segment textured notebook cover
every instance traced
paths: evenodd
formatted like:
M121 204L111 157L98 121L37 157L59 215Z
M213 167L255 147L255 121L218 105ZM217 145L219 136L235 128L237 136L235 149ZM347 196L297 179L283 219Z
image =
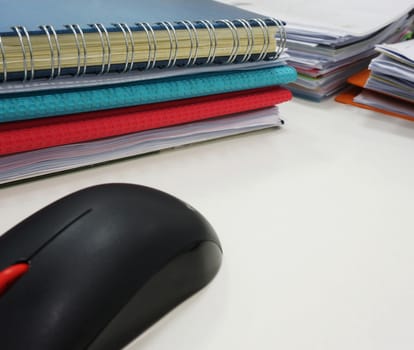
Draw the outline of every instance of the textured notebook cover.
M55 146L88 141L184 123L268 107L290 100L292 96L289 90L281 87L264 88L188 99L176 101L159 103L99 112L92 112L68 116L39 119L17 122L0 124L0 155L4 155Z
M245 112L228 116L208 119L195 122L144 131L98 140L47 148L4 156L0 157L0 185L40 176L44 176L60 172L88 167L159 151L230 136L267 128L274 128L282 125L278 112L277 106L249 112Z
M82 90L52 93L45 93L21 96L6 96L0 98L0 122L16 121L36 118L78 113L139 105L209 95L276 85L286 84L295 80L297 75L295 69L289 66L281 66L272 68L247 71L235 71L223 73L212 73L134 83L103 88L94 88Z
M347 104L361 108L377 112L392 116L411 121L414 121L413 117L406 116L406 115L382 109L377 108L363 104L355 102L354 99L363 89L359 87L353 86L335 97L335 101L342 103Z

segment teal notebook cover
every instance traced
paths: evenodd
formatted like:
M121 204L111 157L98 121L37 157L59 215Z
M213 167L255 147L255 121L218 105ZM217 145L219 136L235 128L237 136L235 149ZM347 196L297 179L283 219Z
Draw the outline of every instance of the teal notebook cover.
M262 87L287 84L294 81L297 76L295 69L289 66L276 67L256 70L201 74L135 83L102 88L92 88L84 90L69 90L64 92L31 94L22 96L18 95L5 96L0 98L0 122L6 122L86 112L175 100Z

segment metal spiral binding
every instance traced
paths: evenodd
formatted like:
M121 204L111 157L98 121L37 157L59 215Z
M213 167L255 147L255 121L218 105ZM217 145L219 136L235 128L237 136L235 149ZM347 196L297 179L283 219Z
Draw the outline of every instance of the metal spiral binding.
M145 70L153 69L155 66L156 62L157 50L157 46L156 39L154 31L152 27L149 23L145 22L140 22L142 23L136 23L137 26L141 26L145 32L147 37L148 45L148 55L147 64L145 68Z
M64 26L72 30L75 40L78 54L77 57L77 71L75 75L76 76L78 76L80 73L80 65L81 67L80 60L80 46L78 38L78 36L75 29L74 29L73 25L66 25Z
M23 58L23 64L24 74L23 81L27 81L28 75L28 67L26 49L24 44L23 37L20 31L22 30L24 35L26 38L27 43L29 51L31 70L30 80L34 79L34 64L32 47L30 37L26 28L22 26L15 26L11 28L16 32L16 33L18 37L22 52Z
M252 28L250 24L247 20L243 19L237 19L233 21L236 22L241 23L241 24L246 31L247 35L247 46L245 54L241 60L240 63L248 62L251 57L254 46L254 37Z
M52 33L56 47L57 55L57 60L58 64L57 73L56 77L59 77L61 72L61 54L59 41L55 29L50 25L42 25L38 27L43 30L46 34L50 50L51 63L51 67L50 71L51 71L49 79L51 79L55 78L55 57L54 50L52 42L52 38L50 34L51 31Z
M269 38L269 34L267 24L261 19L256 18L256 19L251 20L258 24L262 31L264 40L263 46L258 58L256 59L259 61L263 60L265 57L266 56L270 41Z
M187 25L191 28L193 35L193 36L191 40L194 40L195 50L194 49L193 61L188 63L193 66L196 62L198 58L199 49L200 45L199 41L198 32L193 22L189 21L184 21L182 22L189 24Z
M100 28L97 24L90 24L89 26L93 28L95 28L99 35L101 44L102 52L102 56L101 71L97 74L103 74L105 69L105 60L106 52L104 40L102 32Z
M31 68L30 73L31 73L30 78L31 81L34 77L35 71L34 63L34 59L31 41L30 36L27 30L24 26L20 26L26 38L27 44L29 49L30 63Z
M170 47L170 52L167 65L166 68L171 68L169 67L175 66L177 58L178 44L178 39L176 33L176 31L172 23L167 21L163 21L165 22L160 22L156 24L161 25L166 29L169 37Z
M278 28L279 38L280 43L278 43L277 47L276 56L272 59L276 59L284 52L287 42L287 35L284 24L283 22L277 19L273 18L269 18L269 20L276 24L277 28Z
M102 23L97 23L89 25L96 29L97 33L98 32L102 47L102 65L100 74L107 73L109 73L111 69L112 59L112 53L111 40L109 39L109 35L108 31ZM107 59L106 64L106 72L104 72L105 70L105 55L106 53L104 41L102 32L105 34L106 46L108 49Z
M208 32L210 43L208 56L206 60L205 64L209 64L213 62L214 62L216 56L217 40L216 34L214 26L210 21L206 20L201 20L197 22L203 24L206 28Z
M7 69L6 54L3 43L2 42L1 35L0 37L0 51L2 55L3 73L3 82L6 82L7 80Z
M111 24L114 26L120 29L122 33L123 34L126 51L126 57L124 67L125 68L121 71L125 73L128 67L129 61L129 46L127 36L125 31L122 25L118 24L114 23L116 24Z
M85 38L82 30L78 24L71 24L64 26L71 30L74 36L76 44L78 54L77 61L77 70L75 76L79 76L80 75L81 67L81 52L79 40L78 35L78 33L81 37L83 52L83 69L82 74L83 76L86 72L87 66L87 52Z
M15 30L19 40L22 52L23 58L23 66L24 72L23 81L26 81L27 79L27 74L28 76L27 70L26 51L20 31L18 26L12 27L13 30Z
M124 74L127 70L131 71L134 65L135 46L134 41L134 40L131 29L126 23L114 23L113 26L120 29L124 37L126 53L125 58L125 63L124 68L122 71ZM129 42L131 42L131 49L132 47L131 55L131 59L129 56ZM127 33L128 31L128 35L127 37ZM129 39L128 41L128 37L129 35Z
M196 40L193 35L193 30L195 33L195 28L193 24L189 21L178 21L174 23L181 24L186 28L190 39L190 51L188 59L184 67L189 67L189 66L194 64L194 63L197 58L198 47ZM191 24L191 29L190 26L190 22ZM190 61L194 60L193 61L193 62Z
M232 34L233 40L233 46L231 54L230 53L228 60L224 63L226 64L230 64L234 62L236 60L240 46L240 40L238 32L236 27L232 21L228 20L224 19L226 20L218 20L217 23L224 23L230 30Z
M87 66L87 50L86 43L85 39L84 34L81 28L78 24L74 25L74 26L78 31L79 35L80 33L82 43L83 51L83 62L84 62L82 74L83 76L86 72Z
M128 32L131 44L131 59L130 66L128 70L128 71L132 71L134 65L135 53L135 45L131 28L125 23L121 23L127 31Z
M218 45L217 24L223 25L231 32L232 44L231 51L223 64L244 63L252 60L255 43L254 28L260 28L263 35L263 44L259 53L254 54L254 61L277 59L284 51L287 39L283 21L272 18L255 18L253 19L239 19L231 20L225 19L214 21L205 20L193 21L184 20L175 22L163 21L152 25L146 22L134 23L139 28L133 28L124 23L112 23L116 31L122 34L125 47L125 60L120 69L121 72L129 72L135 69L137 65L135 61L137 53L134 32L141 31L145 33L148 49L148 56L144 69L149 70L155 68L159 59L159 50L156 31L160 29L164 30L168 36L169 44L169 54L163 67L168 68L176 66L180 47L177 26L188 33L189 46L189 54L182 66L189 67L198 63L209 64L216 63ZM35 57L33 50L31 36L24 26L13 26L13 30L16 34L22 55L23 75L22 81L32 80L35 78ZM50 50L50 68L49 79L54 79L60 77L62 73L62 55L61 44L55 28L51 25L40 25L39 27L44 34ZM86 75L88 68L88 47L84 32L78 24L69 24L64 26L69 29L75 40L77 59L75 76ZM102 23L88 24L99 35L102 51L102 60L99 74L111 72L112 58L112 48L108 30ZM10 69L7 65L7 49L0 35L0 51L3 66L2 81L6 82L10 77ZM208 35L208 53L200 60L200 30L206 30ZM279 29L276 35L277 45L273 56L268 51L273 39L270 36L269 27L274 25ZM247 42L242 52L241 39L241 33Z
M57 33L53 26L50 25L48 26L53 35L56 47L57 53L57 62L58 66L57 69L57 73L56 77L59 77L61 73L61 51L60 44Z

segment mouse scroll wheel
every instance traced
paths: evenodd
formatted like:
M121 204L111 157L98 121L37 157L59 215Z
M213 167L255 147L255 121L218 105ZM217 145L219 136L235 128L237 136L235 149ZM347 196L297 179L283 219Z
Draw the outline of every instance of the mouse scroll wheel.
M0 272L0 297L21 277L27 272L29 268L29 264L25 263L18 263L13 265L12 265L5 269L1 271Z

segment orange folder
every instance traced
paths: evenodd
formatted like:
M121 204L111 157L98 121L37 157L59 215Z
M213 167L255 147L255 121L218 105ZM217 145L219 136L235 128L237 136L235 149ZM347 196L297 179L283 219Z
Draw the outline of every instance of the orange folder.
M362 108L385 114L396 117L411 121L414 121L414 118L410 117L406 115L393 112L386 110L373 107L355 102L354 103L354 98L364 89L357 86L352 86L335 97L335 101L346 104L348 104ZM388 97L384 95L384 98Z
M355 74L347 79L347 82L353 86L346 90L335 97L335 101L346 104L348 104L377 112L404 119L414 121L414 118L403 114L398 113L383 109L381 109L355 102L354 99L365 87L367 81L371 73L369 69L364 70ZM370 90L372 92L382 96L382 98L387 99L398 99L397 97L384 94Z
M364 88L367 81L370 75L370 70L368 69L366 69L362 71L353 75L354 76L349 77L347 81L351 84L358 87Z

